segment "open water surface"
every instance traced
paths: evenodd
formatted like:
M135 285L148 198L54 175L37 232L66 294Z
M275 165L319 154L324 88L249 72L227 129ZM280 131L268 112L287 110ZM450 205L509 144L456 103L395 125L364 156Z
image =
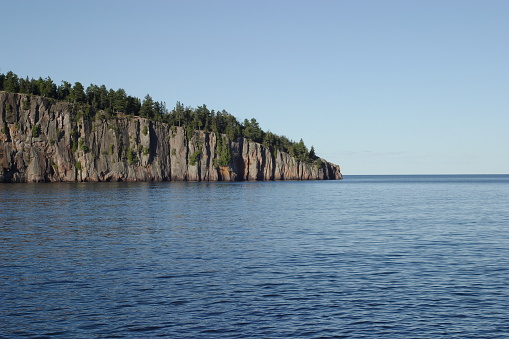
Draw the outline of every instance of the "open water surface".
M116 183L0 184L0 337L79 337L264 338L441 338L509 338L509 175L487 176L346 176L344 181L209 183Z

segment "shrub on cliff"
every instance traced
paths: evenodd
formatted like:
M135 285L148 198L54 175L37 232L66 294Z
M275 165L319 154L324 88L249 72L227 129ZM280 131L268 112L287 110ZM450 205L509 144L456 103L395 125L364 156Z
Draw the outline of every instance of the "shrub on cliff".
M32 127L31 134L33 138L35 138L39 137L40 133L41 133L41 129L39 125L35 125Z
M224 140L221 135L217 134L216 135L216 150L215 148L216 156L216 161L215 166L222 166L224 167L229 165L231 160L231 155L230 146L228 142L229 141Z
M191 166L195 166L197 163L197 159L198 161L199 157L202 153L202 151L201 150L197 150L193 152L193 153L189 158L189 163Z
M72 119L93 119L97 113L99 117L111 117L112 114L138 116L152 120L164 122L172 126L181 126L185 128L187 137L190 138L195 130L225 134L233 141L241 136L259 143L263 143L275 156L278 150L292 154L297 160L310 163L317 159L315 153L308 150L302 140L295 142L290 140L284 136L279 136L273 133L263 131L255 119L245 119L242 124L232 115L225 110L219 111L209 110L206 105L193 108L178 102L170 112L166 107L166 103L156 101L148 94L141 100L128 94L122 89L115 90L107 89L105 85L98 86L92 84L85 88L79 81L72 85L68 82L62 81L61 85L56 85L50 77L36 79L20 78L11 71L6 74L0 74L0 90L43 96L49 98L71 102L75 113ZM76 137L72 136L72 149L76 152L77 144ZM225 164L229 162L229 156L225 153L220 162ZM28 106L29 101L23 105L25 110ZM146 135L146 130L141 131Z

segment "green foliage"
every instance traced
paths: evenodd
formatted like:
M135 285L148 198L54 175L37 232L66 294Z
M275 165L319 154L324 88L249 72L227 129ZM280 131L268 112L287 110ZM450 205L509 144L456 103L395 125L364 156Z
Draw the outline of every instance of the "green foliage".
M8 112L12 112L13 110L13 108L11 104L7 104L6 107L6 111Z
M112 108L114 112L124 112L124 114L127 110L127 97L126 93L124 89L118 89L117 91L112 94Z
M182 124L182 120L184 119L184 107L178 100L175 107L172 111L171 114L169 121L170 124L174 125L178 124L179 128Z
M159 102L155 101L153 105L154 115L155 115L153 119L155 120L162 121L167 114L168 114L168 111L164 102Z
M62 100L70 100L71 90L72 90L72 86L69 82L65 81L62 81L62 85L58 87L57 92L57 99Z
M141 106L140 111L140 116L146 118L150 119L154 118L154 102L152 98L149 94L147 94L144 99Z
M115 125L108 125L108 129L109 129L117 134L121 131L120 130L119 126Z
M53 98L56 96L57 92L57 87L49 76L45 79L44 79L40 78L31 85L35 87L36 87L39 92L39 96L40 95L44 97Z
M323 165L324 165L322 160L320 158L316 158L318 159L314 160L314 164L319 171L322 167L323 169Z
M243 133L244 137L260 143L263 141L263 132L259 126L258 121L257 123L256 119L252 118L251 120L246 119L244 120Z
M294 143L290 149L290 154L295 157L298 161L308 162L309 158L309 152L302 139L298 143Z
M33 138L38 138L41 133L41 129L39 125L35 125L32 127L31 134Z
M77 151L78 147L78 142L79 134L77 129L75 128L74 127L71 133L71 149L74 154Z
M78 144L80 151L81 149L84 153L88 153L90 150L90 149L84 142L83 138L81 138L78 140Z
M126 101L126 114L137 115L139 115L139 112L141 107L141 103L140 99L131 96L127 96Z
M88 105L87 108L86 106L82 112L83 118L84 116L86 120L88 120L93 116L91 109Z
M83 85L79 82L76 82L73 88L72 87L71 96L72 100L77 103L82 103L86 101L86 96L85 94Z
M26 100L23 101L23 110L29 110L30 108L30 97L27 97Z
M314 146L311 146L311 148L309 152L309 156L308 156L310 160L314 161L318 159L318 157L316 155L315 151Z
M3 81L3 90L9 92L18 93L20 88L18 76L11 71L9 71L5 76L4 80Z
M216 156L216 165L223 166L227 166L230 164L231 158L231 154L230 147L229 143L225 140L223 139L221 135L217 135L216 150L215 148Z
M129 165L133 165L137 163L138 161L138 159L134 150L130 148L128 148L127 151L127 160L129 164Z
M186 137L188 141L191 140L192 137L194 133L194 129L189 125L185 128L186 133Z
M82 165L80 161L76 161L75 166L77 170L81 171L82 169Z
M195 166L197 163L197 161L202 153L202 151L201 150L197 150L192 153L192 154L189 158L189 163L191 166Z
M85 89L81 83L77 82L72 86L69 82L63 81L58 87L50 77L34 79L20 78L11 71L6 74L0 74L0 90L11 92L43 96L50 99L63 100L74 103L74 112L73 121L76 121L82 117L87 120L92 119L97 114L104 119L121 114L144 117L154 121L161 121L170 124L173 137L176 133L176 126L184 127L187 139L191 140L195 130L225 134L232 141L242 137L261 143L275 156L278 150L289 153L299 161L312 163L317 159L313 146L309 151L302 141L296 142L270 132L263 131L255 119L245 119L242 124L232 115L225 110L219 111L211 110L205 105L194 108L184 105L178 101L172 110L168 111L165 103L156 101L148 94L142 100L128 95L124 89L107 89L105 85L100 86L92 84ZM71 137L71 144L74 151L77 147L77 138ZM225 150L220 163L226 163L228 158L226 147ZM23 102L23 109L29 109L29 102ZM144 128L141 132L146 136L149 132ZM7 110L12 112L12 106L6 105ZM113 128L118 133L118 128Z

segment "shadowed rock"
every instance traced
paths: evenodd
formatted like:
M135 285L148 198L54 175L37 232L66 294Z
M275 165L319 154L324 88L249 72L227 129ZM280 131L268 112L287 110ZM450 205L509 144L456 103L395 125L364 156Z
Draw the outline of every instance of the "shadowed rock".
M108 117L98 114L92 118L84 118L80 108L70 103L29 95L0 92L0 182L110 181L231 181L254 180L334 180L342 178L339 166L327 162L323 159L313 164L298 161L288 154L280 151L272 152L258 143L242 138L230 141L228 136L196 130L188 136L184 128L136 117L122 116ZM218 139L231 150L228 165L221 164L218 153Z

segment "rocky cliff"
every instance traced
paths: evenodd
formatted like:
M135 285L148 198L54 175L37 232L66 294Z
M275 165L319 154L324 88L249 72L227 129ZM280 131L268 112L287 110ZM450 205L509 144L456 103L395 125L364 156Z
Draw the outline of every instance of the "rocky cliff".
M254 180L317 180L342 178L339 166L329 163L322 159L314 164L299 162L287 153L277 151L273 152L259 144L243 138L229 140L228 136L201 131L187 131L183 128L136 117L108 117L103 114L97 114L92 118L87 118L87 110L71 104L41 97L19 94L0 92L0 182L106 181L231 181Z

